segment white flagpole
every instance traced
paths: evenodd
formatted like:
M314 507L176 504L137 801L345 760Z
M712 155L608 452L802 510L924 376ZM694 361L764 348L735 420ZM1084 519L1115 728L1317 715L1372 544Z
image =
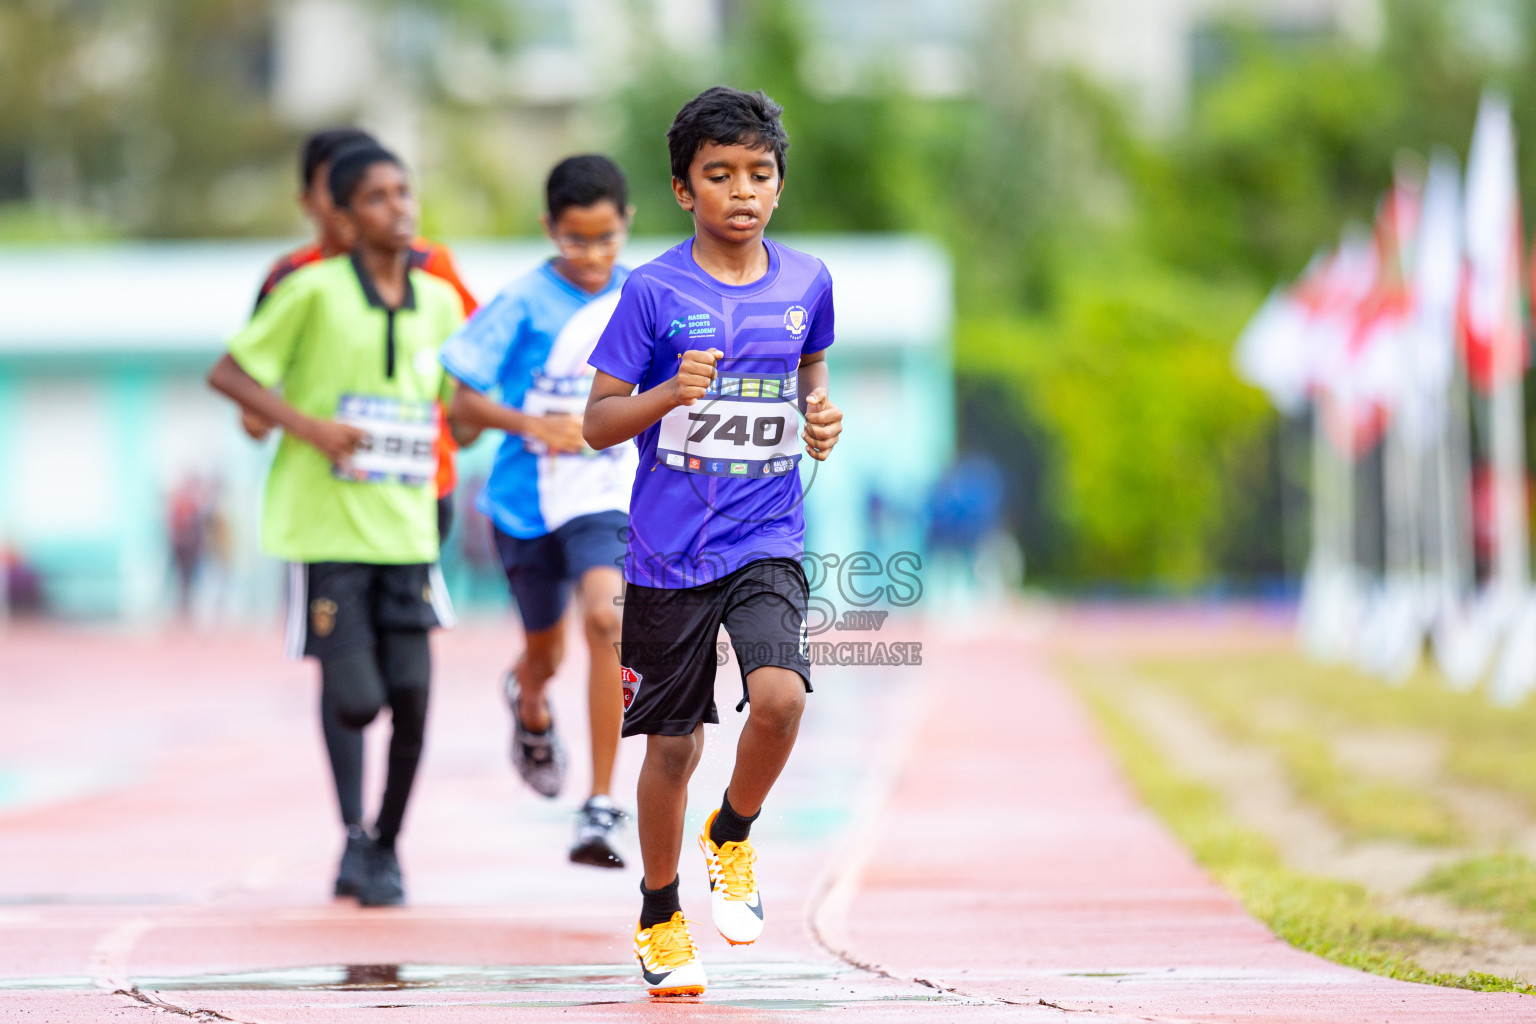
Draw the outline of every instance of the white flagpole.
M1524 354L1521 266L1523 235L1520 223L1514 128L1507 99L1496 93L1485 94L1478 115L1468 173L1467 245L1469 258L1468 311L1472 327L1489 347L1491 387L1490 402L1490 452L1496 545L1490 594L1499 625L1507 630L1507 639L1495 671L1490 694L1497 703L1514 704L1536 687L1536 603L1529 594L1529 557L1523 402Z

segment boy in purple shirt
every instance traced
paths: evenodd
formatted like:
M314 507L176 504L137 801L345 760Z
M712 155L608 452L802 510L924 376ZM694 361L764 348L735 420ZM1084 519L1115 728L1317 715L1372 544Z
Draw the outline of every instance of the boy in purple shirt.
M806 619L800 441L811 458L824 461L840 434L842 414L827 397L826 349L835 339L831 279L820 261L762 237L783 188L786 141L778 106L763 95L715 86L683 106L668 132L674 194L694 220L695 236L633 272L589 362L596 371L583 425L586 443L600 450L635 438L641 459L632 493L621 648L626 735L646 734L648 747L638 786L638 829L645 873L635 951L652 996L701 994L706 980L679 904L677 867L682 844L688 781L702 754L705 723L719 723L713 698L716 634L726 626L744 679L741 707L751 704L728 788L698 837L709 871L713 922L731 944L753 943L764 926L749 830L794 744L810 683Z

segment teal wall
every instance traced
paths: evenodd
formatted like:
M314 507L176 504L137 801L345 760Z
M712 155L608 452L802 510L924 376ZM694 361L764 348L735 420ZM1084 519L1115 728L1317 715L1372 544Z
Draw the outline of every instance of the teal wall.
M228 330L202 329L185 316L163 342L139 317L155 316L153 301L140 312L123 310L123 339L97 319L69 335L68 314L37 310L30 330L60 330L61 343L0 325L0 546L9 543L42 573L50 611L65 617L151 621L171 615L174 594L166 525L167 493L191 472L217 477L232 544L228 559L204 580L203 618L267 621L281 610L282 569L258 553L259 492L273 444L256 445L239 433L233 409L202 384ZM825 464L806 463L807 550L836 559L866 550L883 561L902 549L921 553L923 501L955 450L947 259L922 239L837 238L790 242L826 258L838 287L838 342L830 352L831 395L846 414L845 432L833 457ZM444 554L444 569L457 604L472 607L506 606L505 586L472 505L471 483L487 474L499 435L489 434L461 456L458 530ZM157 278L185 262L189 273L211 274L236 324L262 253L281 251L281 244L229 246L227 271L219 269L220 248L203 243L193 247L153 246ZM540 247L525 244L471 243L457 247L467 280L484 297L543 255ZM883 268L900 259L909 279L916 272L943 301L929 301L922 316L902 314L901 297L881 294ZM59 256L59 274L110 273L115 262L97 252L68 251ZM47 280L47 253L0 251L0 282L11 264ZM660 250L660 241L635 240L633 261ZM886 512L879 527L869 518L873 494ZM0 302L25 301L26 296L7 294L0 284ZM125 266L139 258L132 249L120 249Z

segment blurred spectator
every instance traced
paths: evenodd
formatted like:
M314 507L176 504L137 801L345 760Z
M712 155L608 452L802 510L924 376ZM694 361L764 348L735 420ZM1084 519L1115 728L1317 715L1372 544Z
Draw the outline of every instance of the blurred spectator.
M43 598L40 574L13 547L0 547L0 598L0 613L23 615L41 613L43 606Z
M176 598L177 615L184 620L191 619L200 581L209 576L209 570L223 569L230 553L230 540L227 520L222 511L220 497L221 488L216 480L191 472L169 494L167 502L167 532L177 591Z
M960 457L935 484L928 501L928 546L933 553L948 551L972 557L981 538L999 524L1004 492L1003 478L995 462L988 456L971 454Z
M462 504L460 513L462 528L458 536L458 544L466 566L478 576L487 575L499 578L502 572L500 559L494 544L492 522L479 509L473 500ZM465 489L466 494L477 497L483 489L486 481L483 473L468 480Z
M889 501L882 492L874 487L867 492L865 517L868 527L871 544L878 550L884 550L892 530L892 511Z
M1004 478L995 461L986 455L971 454L959 457L935 484L927 501L927 543L930 559L930 589L940 608L963 608L979 597L999 597L1018 587L1023 577L1023 557L1016 541L1001 523L1005 494Z

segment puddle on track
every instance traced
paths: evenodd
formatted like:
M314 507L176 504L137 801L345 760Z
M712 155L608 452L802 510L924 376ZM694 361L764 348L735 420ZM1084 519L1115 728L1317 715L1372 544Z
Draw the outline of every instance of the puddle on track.
M219 991L418 992L427 998L404 1003L381 1001L373 1006L464 1005L459 1001L438 1004L430 998L433 993L495 993L504 998L472 1001L476 1005L511 1008L575 1006L635 1001L643 994L633 968L628 965L496 965L373 964L316 966L170 976L133 976L132 985L143 992L186 993ZM866 1002L967 1003L967 999L930 992L911 992L898 983L879 981L839 965L759 962L724 965L710 975L708 998L677 1000L760 1010L820 1010ZM0 978L0 990L93 990L96 986L90 977Z

